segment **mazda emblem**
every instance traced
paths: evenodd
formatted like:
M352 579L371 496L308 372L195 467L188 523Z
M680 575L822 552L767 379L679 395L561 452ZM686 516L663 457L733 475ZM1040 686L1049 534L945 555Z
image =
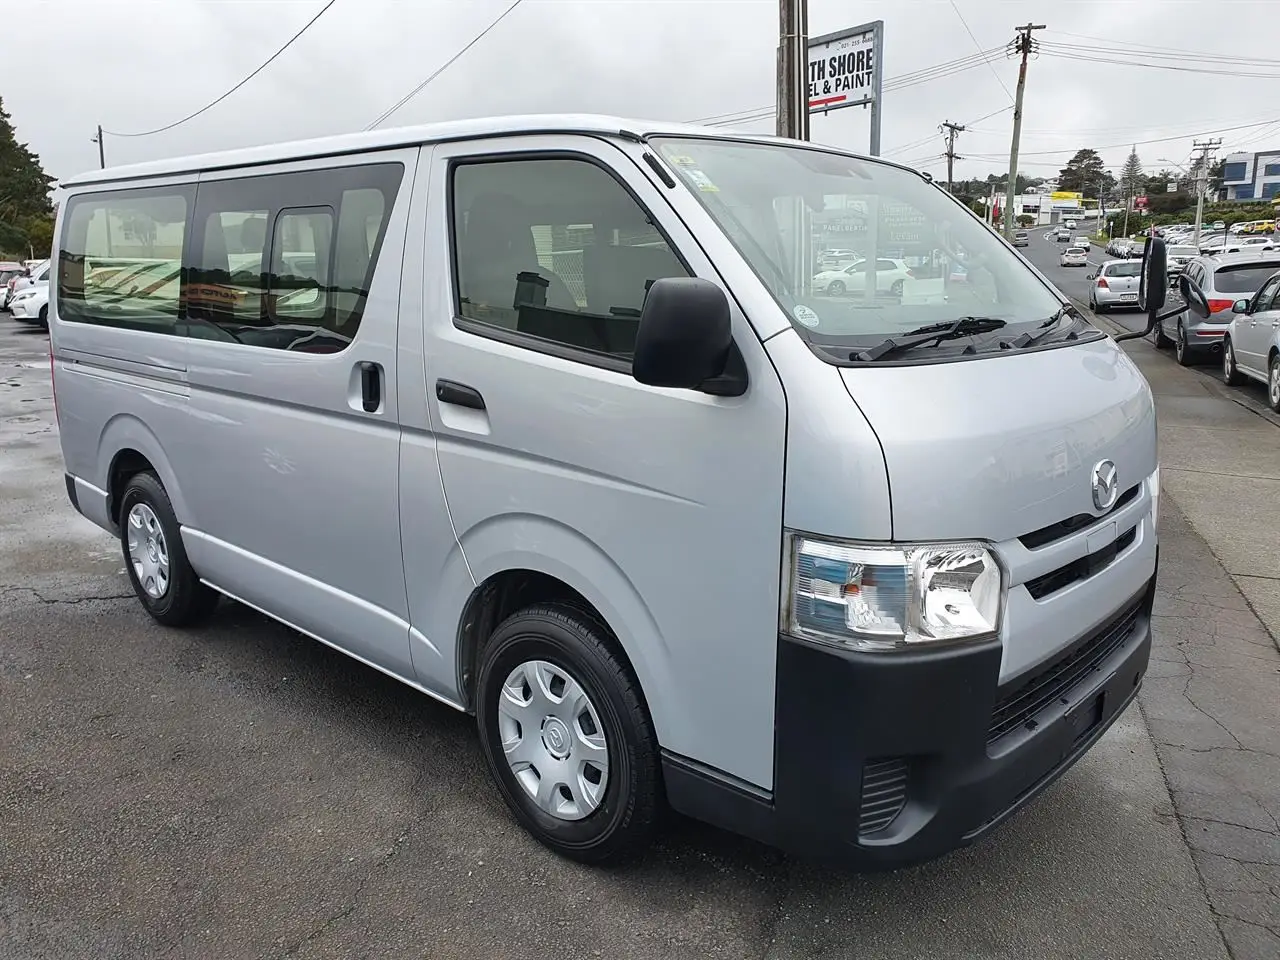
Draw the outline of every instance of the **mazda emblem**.
M1109 510L1116 502L1118 495L1118 474L1115 464L1110 460L1103 460L1096 464L1092 471L1091 479L1092 497L1095 508L1099 511Z

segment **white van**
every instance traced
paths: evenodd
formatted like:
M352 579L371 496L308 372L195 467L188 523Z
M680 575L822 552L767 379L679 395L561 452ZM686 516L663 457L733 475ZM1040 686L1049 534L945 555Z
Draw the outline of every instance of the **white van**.
M484 757L514 816L545 845L581 861L612 861L643 846L663 805L799 853L882 867L929 859L984 835L1071 766L1134 698L1148 661L1156 566L1157 448L1152 393L1134 364L1022 258L932 180L902 166L801 143L682 126L585 116L526 116L369 133L110 169L63 181L49 329L69 498L79 511L117 536L141 605L161 624L191 624L227 595L475 717ZM811 287L816 248L856 249L870 272L880 256L908 256L925 265L895 293L866 282L851 297L822 297Z

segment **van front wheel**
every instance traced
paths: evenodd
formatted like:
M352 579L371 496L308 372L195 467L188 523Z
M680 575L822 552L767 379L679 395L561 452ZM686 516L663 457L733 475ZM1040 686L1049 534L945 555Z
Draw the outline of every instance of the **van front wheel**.
M543 844L563 856L585 863L617 862L638 853L647 845L660 810L660 764L656 737L638 685L627 666L611 651L605 626L590 614L569 605L548 604L529 607L512 615L498 627L481 655L476 701L479 736L488 768L518 822Z
M179 525L164 487L153 472L141 472L129 479L121 497L120 532L126 570L136 594L146 610L156 621L169 626L185 626L203 619L216 605L219 595L201 582L189 562L182 543Z

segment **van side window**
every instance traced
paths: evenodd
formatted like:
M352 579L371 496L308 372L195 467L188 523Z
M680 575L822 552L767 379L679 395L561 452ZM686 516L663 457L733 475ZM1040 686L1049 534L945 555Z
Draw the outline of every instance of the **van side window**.
M194 184L77 195L68 199L57 267L58 310L61 320L175 335L180 313L180 283L187 222L195 197Z
M200 185L195 207L192 249L188 262L187 328L190 336L293 351L331 353L345 349L359 329L379 251L403 173L403 165L394 163L211 181Z
M633 352L640 314L651 281L691 274L637 200L607 171L590 161L556 157L461 163L454 168L450 182L459 318L600 355L629 359Z

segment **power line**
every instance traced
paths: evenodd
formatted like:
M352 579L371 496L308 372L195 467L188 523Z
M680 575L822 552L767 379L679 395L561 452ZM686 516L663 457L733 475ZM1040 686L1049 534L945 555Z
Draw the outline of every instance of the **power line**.
M336 0L329 1L296 33L282 46L265 61L243 79L217 98L194 112L172 123L150 130L132 133L125 133L102 129L101 132L117 137L139 137L148 136L172 129L202 114L229 97L255 77L282 54L334 5Z
M368 125L363 129L370 130L376 127L410 101L437 77L464 55L500 23L504 19L519 6L522 0L514 0L509 6L483 30L456 54Z
M1260 65L1268 66L1275 63L1275 57L1250 57L1189 50L1181 48L1144 44L1125 40L1125 48L1130 52L1140 52L1149 51L1180 55L1184 57L1207 59L1222 59L1228 62L1254 62ZM1105 38L1057 30L1049 30L1051 34L1086 40L1093 44L1101 43L1106 44L1115 42L1115 38Z
M1075 52L1046 43L1042 43L1044 55L1065 60L1131 67L1137 67L1195 74L1230 76L1234 78L1265 79L1280 79L1280 73L1267 73L1243 72L1238 69L1215 69L1207 67L1188 66L1181 63L1152 63L1136 59L1133 51L1111 51L1117 57L1095 56Z
M952 7L974 45L976 49L981 49L976 37L966 21L957 4L956 0L950 0ZM984 58L984 61L1012 104L1014 98L1007 86L991 64L990 61Z
M1003 49L998 46L985 51L919 69L885 81L884 86L885 92L903 89L975 68L985 62L984 57ZM759 114L763 111L768 111L771 115L775 108L773 104L766 104L755 107L682 121L693 124L720 125L721 120L727 123L741 122L743 114Z
M1250 129L1280 122L1274 118L1253 123L1204 131L1187 132L1183 134L1143 140L1131 141L1130 146L1157 143L1162 143L1215 134L1226 133L1237 130ZM1078 151L1074 148L1066 148L1058 150L1049 150L1029 151L1025 152L1024 156L1048 156L1066 154L1073 154ZM1101 150L1122 148L1126 144L1118 143L1098 146L1090 149ZM986 154L984 155L969 155L975 159L994 159L994 155Z

